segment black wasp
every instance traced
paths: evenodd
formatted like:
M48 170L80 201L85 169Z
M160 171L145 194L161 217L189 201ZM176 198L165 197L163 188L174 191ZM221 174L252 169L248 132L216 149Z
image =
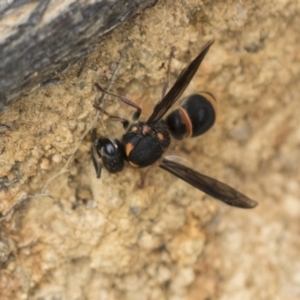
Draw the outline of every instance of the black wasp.
M200 65L214 41L209 41L201 50L197 57L183 70L170 90L166 94L164 89L162 100L156 105L152 113L146 122L137 121L141 113L141 108L131 101L121 96L110 93L102 89L98 83L94 85L101 91L116 97L136 109L132 124L126 120L115 116L111 116L101 108L95 105L95 107L111 117L117 119L122 122L126 131L121 140L106 138L97 138L95 131L93 133L93 145L92 156L98 179L101 177L101 170L103 165L110 173L115 173L120 172L123 168L126 160L132 168L146 167L159 161L159 167L169 172L193 186L211 196L224 202L229 205L242 208L254 208L257 204L257 202L249 198L226 184L198 172L186 166L169 156L162 158L163 154L170 144L170 134L176 139L199 136L211 128L214 123L216 115L216 101L210 93L194 94L189 96L184 99L180 107L171 112L164 120L163 118L167 112L183 93L196 73ZM172 54L170 54L169 65L171 60Z

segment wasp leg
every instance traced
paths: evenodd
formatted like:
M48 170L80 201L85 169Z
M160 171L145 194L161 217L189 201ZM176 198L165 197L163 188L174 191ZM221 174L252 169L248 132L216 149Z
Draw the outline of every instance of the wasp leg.
M142 111L140 107L132 101L128 99L123 96L122 96L115 94L109 92L105 90L97 83L95 83L96 88L100 91L109 95L116 97L123 102L132 107L136 109L136 111L133 116L133 119L136 120L140 117L141 111Z
M127 128L130 122L127 120L123 118L116 116L110 114L102 108L101 107L94 104L93 107L100 111L104 114L106 115L111 119L115 121L118 121L122 123L124 128L124 129L128 129Z

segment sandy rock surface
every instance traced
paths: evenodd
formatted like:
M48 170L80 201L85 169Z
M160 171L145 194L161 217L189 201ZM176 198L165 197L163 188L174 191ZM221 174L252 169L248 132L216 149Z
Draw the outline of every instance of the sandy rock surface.
M172 46L177 47L172 64L171 82L175 81L180 72L197 54L206 41L216 39L214 44L185 94L201 91L211 91L217 99L219 106L219 117L214 127L201 137L180 142L173 141L168 153L179 155L191 161L197 170L231 185L259 202L259 206L252 210L235 209L216 201L157 167L152 167L147 171L127 168L121 173L113 175L103 171L101 180L97 179L90 157L91 139L90 133L81 143L67 171L50 182L46 191L52 197L34 197L26 200L2 221L0 240L0 299L146 299L196 300L213 299L223 300L278 299L300 299L300 175L298 166L300 159L299 96L300 64L299 47L300 9L297 1L231 1L226 4L222 1L187 0L181 2L161 1L132 21L121 26L90 55L80 79L76 76L80 65L71 66L64 74L59 74L60 83L39 89L11 106L1 114L0 149L0 211L4 214L24 195L40 194L47 181L61 170L95 115L94 100L101 95L92 87L95 81L106 87L123 53L121 65L112 90L131 99L143 108L141 119L146 119L159 99L166 76L167 59ZM98 134L120 138L123 133L122 125L101 114L96 126ZM134 110L114 98L108 97L105 103L106 111L129 119Z

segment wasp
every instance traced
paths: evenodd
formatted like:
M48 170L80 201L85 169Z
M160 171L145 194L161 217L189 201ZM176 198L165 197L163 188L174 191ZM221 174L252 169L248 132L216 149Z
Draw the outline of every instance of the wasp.
M95 84L98 90L111 95L117 97L122 101L136 109L131 123L125 119L110 115L99 106L94 105L95 108L100 110L112 118L117 119L122 122L126 131L123 135L121 140L102 137L98 138L95 129L92 136L93 140L92 158L98 179L101 177L101 171L103 166L111 173L117 173L123 170L126 161L132 168L141 168L149 166L157 162L160 168L167 171L207 194L231 206L242 208L254 208L258 203L245 195L226 184L215 179L202 174L195 170L181 163L181 160L170 156L162 157L169 146L171 141L171 136L176 139L180 140L191 137L196 137L204 133L212 127L216 118L216 101L212 94L208 93L202 93L190 95L183 100L180 106L173 111L164 118L166 114L183 93L191 81L209 50L214 41L212 40L205 44L198 55L182 71L174 84L168 92L164 91L162 99L156 105L152 113L146 121L138 121L141 113L141 108L127 98L105 91L99 84ZM172 54L170 54L169 65L171 60Z

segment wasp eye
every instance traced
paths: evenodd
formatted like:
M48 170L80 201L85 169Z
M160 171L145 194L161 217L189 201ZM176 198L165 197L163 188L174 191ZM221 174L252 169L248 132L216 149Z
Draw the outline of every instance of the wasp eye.
M116 147L113 143L109 142L111 143L107 143L104 147L104 151L106 155L112 156L116 154Z

